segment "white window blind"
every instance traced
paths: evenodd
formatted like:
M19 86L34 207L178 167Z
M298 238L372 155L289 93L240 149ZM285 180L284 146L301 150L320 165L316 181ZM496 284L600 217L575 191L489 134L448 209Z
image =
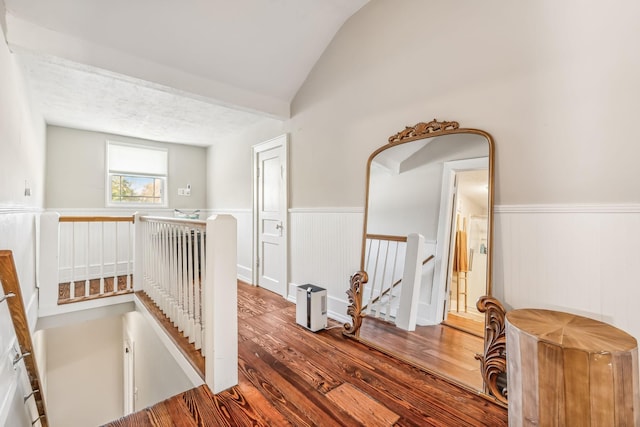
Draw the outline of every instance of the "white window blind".
M167 151L165 150L146 147L138 147L134 146L108 142L108 165L110 173L124 173L137 174L149 176L167 176Z

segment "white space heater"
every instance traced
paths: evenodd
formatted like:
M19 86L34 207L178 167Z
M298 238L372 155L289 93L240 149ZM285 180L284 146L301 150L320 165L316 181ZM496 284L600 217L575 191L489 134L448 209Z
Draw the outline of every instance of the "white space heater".
M318 286L307 284L298 286L296 296L296 322L300 325L314 332L323 329L327 328L327 290Z

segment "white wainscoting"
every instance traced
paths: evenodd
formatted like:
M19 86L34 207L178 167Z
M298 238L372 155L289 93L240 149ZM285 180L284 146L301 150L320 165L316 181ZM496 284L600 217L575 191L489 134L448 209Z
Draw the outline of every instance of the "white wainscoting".
M349 276L359 269L364 208L289 208L289 280L288 299L295 303L295 286L311 283L328 289L328 313L330 317L342 321L348 321L346 313L348 303L346 292L349 286ZM238 279L252 284L253 242L253 221L251 209L205 210L207 216L215 214L230 214L236 218L238 230Z
M289 259L290 281L288 299L295 302L296 286L307 284L312 284L328 289L328 317L345 322L349 320L346 314L348 302L346 292L349 287L349 277L359 269L362 238L363 216L363 208L307 208L290 209L290 255Z
M529 205L508 206L504 205L495 207L494 253L493 272L494 294L510 308L532 307L559 310L586 316L609 323L624 330L640 341L640 279L635 268L640 262L640 205Z
M0 249L12 251L28 320L31 331L35 328L37 317L37 299L35 267L36 259L36 220L42 210L38 208L5 206L0 205ZM16 337L7 304L3 301L0 305L0 425L27 425L31 420L27 410L28 406L22 405L23 388L21 376L25 375L23 362L14 369L11 362L16 354ZM4 295L0 286L0 296Z

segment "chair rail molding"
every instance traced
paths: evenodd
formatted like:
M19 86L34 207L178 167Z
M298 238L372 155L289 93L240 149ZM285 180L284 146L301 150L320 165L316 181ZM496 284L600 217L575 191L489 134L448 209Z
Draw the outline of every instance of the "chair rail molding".
M516 204L512 205L494 205L494 213L498 214L503 213L640 213L640 204Z

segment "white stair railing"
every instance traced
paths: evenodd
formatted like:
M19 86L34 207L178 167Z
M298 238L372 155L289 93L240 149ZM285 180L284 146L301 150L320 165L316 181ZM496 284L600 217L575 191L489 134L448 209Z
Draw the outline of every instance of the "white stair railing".
M367 315L389 321L394 319L397 309L398 299L401 287L393 285L402 279L406 248L406 236L367 235L365 253L365 270L368 274L369 280L363 292L363 301Z
M205 221L179 218L153 217L136 214L136 259L143 261L136 263L134 270L134 281L158 306L171 321L205 357L205 381L215 394L235 385L238 381L237 364L238 359L237 338L237 226L235 218L229 215L215 215Z
M142 234L142 244L145 249L143 253L143 273L142 288L185 337L199 350L204 354L202 346L203 325L202 308L202 286L206 279L206 221L152 217L141 217L138 229Z
M407 237L399 236L368 234L366 238L364 270L368 273L369 280L363 291L363 310L367 316L373 317L395 322L398 327L408 330L415 330L421 278L422 266L434 257L424 258L424 238L417 234L411 234Z
M60 216L58 220L59 238L59 256L58 275L60 283L69 283L69 301L81 297L95 297L119 292L133 290L131 276L133 268L133 216ZM90 287L93 281L100 284L97 293L90 292ZM76 286L83 290L80 295L76 295Z
M133 291L132 275L134 266L133 261L133 216L62 216L54 212L45 212L40 216L39 225L38 277L39 291L39 314L43 316L76 310L70 307L62 308L66 303L79 303L86 304L81 308L86 309L89 301L107 296L119 296ZM91 307L104 304L94 303Z

